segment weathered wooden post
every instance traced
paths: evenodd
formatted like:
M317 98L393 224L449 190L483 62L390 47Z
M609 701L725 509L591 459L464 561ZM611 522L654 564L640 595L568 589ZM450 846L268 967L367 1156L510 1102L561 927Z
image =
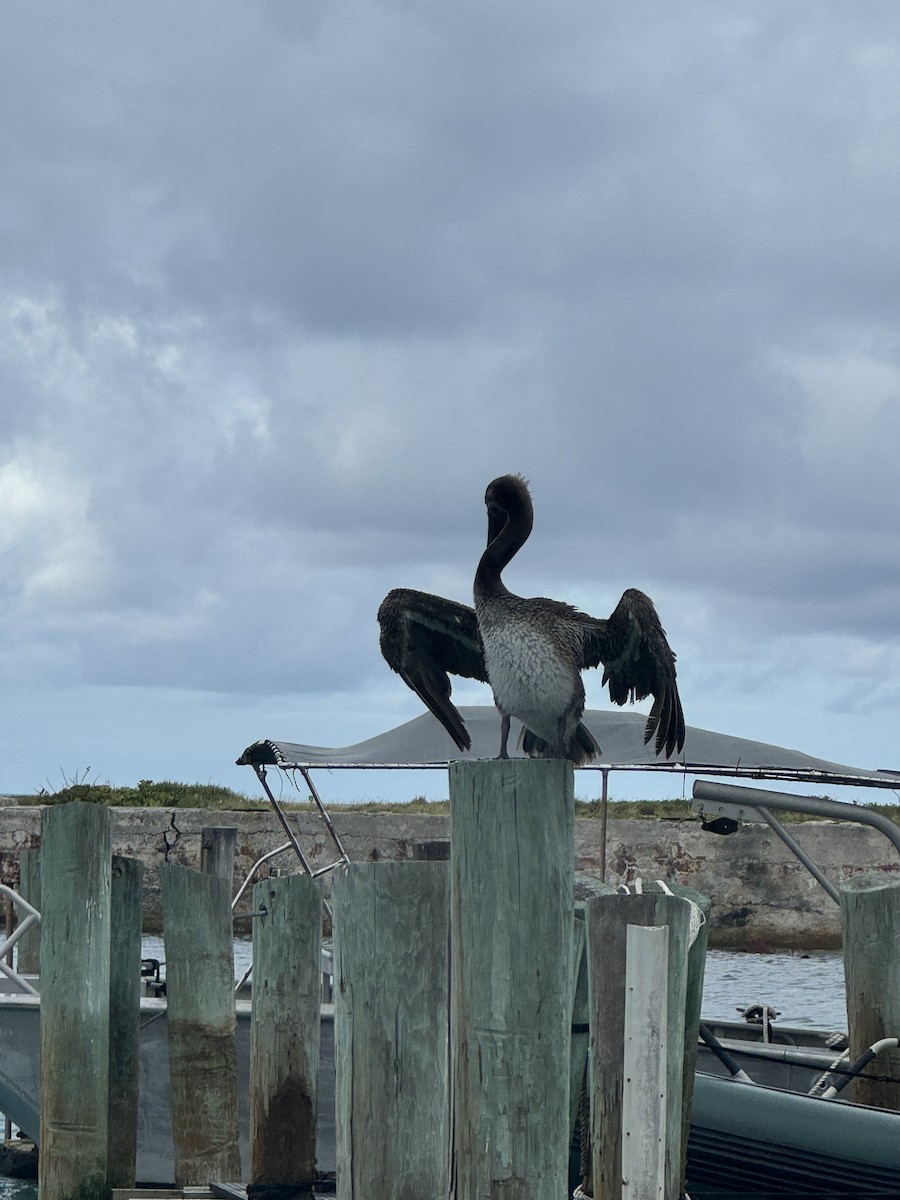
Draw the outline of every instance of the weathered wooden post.
M648 890L640 895L599 896L588 901L588 938L591 991L591 1127L593 1194L595 1200L622 1200L622 1120L626 942L628 926L668 926L668 1041L666 1083L667 1094L665 1200L675 1200L680 1195L687 962L691 923L691 906L686 899Z
M25 849L20 852L20 880L18 892L34 909L41 910L40 867L40 849ZM23 934L17 944L18 974L23 975L38 975L40 970L40 927L36 926Z
M237 827L204 827L201 832L201 852L200 867L203 872L210 873L226 880L230 890L233 886L234 862L237 832Z
M309 1195L316 1173L317 1078L320 1040L322 899L319 885L308 876L297 874L258 882L253 891L253 992L250 1059L250 1197Z
M42 815L41 1065L39 1191L42 1200L100 1200L107 1195L109 1058L111 852L108 809L100 804L73 802L45 808Z
M241 1172L239 1148L235 1037L236 1027L230 886L221 878L172 863L159 867L167 969L168 1033L176 1184L180 1186L239 1180Z
M682 1103L681 1186L683 1191L686 1178L687 1162L687 1150L691 1121L700 1024L711 906L709 897L692 888L675 883L667 885L670 892L691 902L695 907L691 912L690 936L692 940L688 951L685 1004ZM644 880L643 889L661 893L664 889L659 882Z
M451 850L451 1058L453 1065L452 1200L546 1200L567 1194L574 872L574 813L572 765L562 759L462 761L450 766Z
M851 1062L879 1039L900 1036L900 880L877 875L851 877L840 889L843 946ZM856 1102L900 1110L900 1083L858 1078L853 1084ZM900 1079L900 1050L885 1051L877 1060L877 1074Z
M111 890L109 1087L109 1136L108 1167L110 1186L117 1188L134 1187L137 1134L140 1021L142 904L143 863L136 859L113 855Z
M705 971L709 932L710 898L697 891L673 884L670 889L677 895L692 902L700 912L691 913L690 936L692 940L688 952L685 1003L684 1038L684 1050L682 1074L682 1094L681 1189L684 1190L686 1180L688 1143L692 1114Z
M448 943L449 883L447 862L353 863L335 874L333 896L334 935L337 1194L340 1200L401 1200L447 1196L448 1173L449 1085L448 1042Z

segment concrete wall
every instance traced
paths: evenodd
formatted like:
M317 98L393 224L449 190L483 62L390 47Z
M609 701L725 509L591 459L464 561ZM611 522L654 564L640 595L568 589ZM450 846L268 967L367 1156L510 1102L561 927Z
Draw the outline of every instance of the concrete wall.
M635 875L685 884L709 895L712 901L711 944L749 949L837 947L841 941L837 906L766 826L744 826L728 838L702 832L698 821L610 820L607 851L607 877L613 884ZM211 824L238 828L235 871L236 888L257 859L286 840L274 814L267 810L233 813L178 809L124 808L111 810L114 852L139 858L146 864L145 930L157 933L161 927L157 866L167 860L195 866L199 863L201 830ZM429 854L428 845L449 838L449 818L438 816L344 812L335 807L331 817L352 861L401 860ZM899 857L881 834L859 826L828 823L810 823L790 826L796 838L831 880L838 882L860 872L900 872ZM41 807L0 806L0 882L17 884L19 850L39 844ZM325 866L336 854L322 822L312 812L293 816L301 845L314 867ZM579 819L576 823L576 870L589 875L598 873L600 862L600 821ZM291 851L270 863L294 871L297 862Z

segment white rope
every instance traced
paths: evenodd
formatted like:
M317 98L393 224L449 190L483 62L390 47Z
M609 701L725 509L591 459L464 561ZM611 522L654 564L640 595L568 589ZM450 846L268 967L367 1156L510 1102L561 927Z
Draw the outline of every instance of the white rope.
M706 918L700 906L685 896L690 906L689 931L689 947L694 944L701 928L706 923ZM625 884L619 884L618 889L620 893L640 895L644 894L644 880L638 876L631 885ZM674 896L674 894L668 885L662 880L655 880L654 883L665 895Z

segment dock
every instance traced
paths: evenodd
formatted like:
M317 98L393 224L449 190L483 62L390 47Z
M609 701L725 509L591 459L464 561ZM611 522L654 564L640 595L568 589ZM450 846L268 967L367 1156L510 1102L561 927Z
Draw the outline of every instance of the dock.
M220 865L204 872L169 863L160 870L168 982L164 1024L171 1085L174 1186L140 1187L136 1165L140 1000L129 982L140 942L139 869L111 854L108 810L77 802L45 810L42 833L40 1200L153 1200L337 1195L342 1200L403 1200L410 1196L466 1200L488 1194L509 1200L572 1195L570 1149L587 1062L584 1009L588 990L622 997L588 1016L597 1032L591 1103L596 1113L614 1107L618 1118L582 1131L586 1161L609 1162L611 1127L622 1157L610 1187L604 1172L595 1173L595 1200L631 1200L623 1175L666 1200L677 1200L684 1176L697 1013L688 1002L691 900L673 895L616 896L609 888L575 911L573 781L571 763L553 759L458 762L450 767L451 831L449 860L337 864L333 880L335 1145L336 1184L321 1178L320 1104L322 881L304 873L265 880L253 888L254 996L250 1018L249 1141L241 1156L230 888Z

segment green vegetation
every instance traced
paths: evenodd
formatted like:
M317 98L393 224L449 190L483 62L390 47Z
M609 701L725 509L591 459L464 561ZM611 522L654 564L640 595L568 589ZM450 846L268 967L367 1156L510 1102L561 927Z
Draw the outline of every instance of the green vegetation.
M449 811L449 800L429 800L422 796L415 796L409 802L391 801L359 801L339 805L341 811L348 811L370 813L387 813L441 815L447 815ZM323 797L323 801L327 804L327 797Z
M79 801L116 806L199 808L228 811L267 808L266 799L253 799L227 788L211 784L197 784L189 785L168 781L140 780L136 787L116 787L108 783L77 781L67 781L63 788L55 792L42 789L35 797L18 797L20 804L55 804Z
M685 819L691 817L689 801L642 800L640 801L610 801L610 816L621 818L650 818ZM449 812L449 800L430 800L418 795L408 802L370 801L341 804L341 810L358 812L445 815ZM601 816L601 802L597 800L587 801L575 800L575 815L579 817L592 818Z
M263 798L252 798L228 788L212 784L185 784L168 781L141 780L136 787L120 787L77 778L73 780L64 779L65 786L56 791L43 789L35 796L20 796L16 798L20 804L58 804L77 800L116 806L197 808L227 811L266 809L269 802ZM610 799L608 816L612 819L645 819L684 820L693 818L689 799L671 799L618 800ZM326 795L323 799L331 808L354 812L446 815L450 809L448 800L429 800L422 796L413 797L409 802L372 800L341 804L330 802ZM581 818L600 818L602 806L600 799L575 801L575 816ZM281 797L284 807L294 811L315 810L312 797L297 798ZM900 824L900 803L877 805L879 812ZM777 817L784 823L821 819L782 811Z
M688 819L692 817L690 800L648 800L609 801L609 817L619 819ZM602 801L598 799L587 801L575 799L575 816L581 818L600 818L602 810Z

